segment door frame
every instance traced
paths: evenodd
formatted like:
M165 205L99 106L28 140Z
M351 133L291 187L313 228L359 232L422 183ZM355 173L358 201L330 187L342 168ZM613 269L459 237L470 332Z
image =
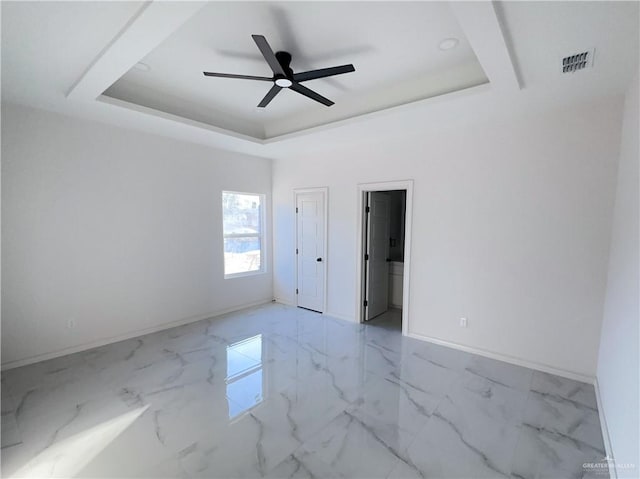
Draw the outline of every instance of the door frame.
M356 283L360 292L356 295L356 320L359 324L364 322L365 281L363 264L365 251L366 235L365 223L366 219L365 204L365 194L369 192L397 190L402 190L406 191L405 214L405 232L404 243L403 288L402 329L402 335L407 336L409 331L410 279L412 226L413 180L393 181L369 183L361 183L357 185L357 217L356 252L357 256L356 267Z
M327 254L328 248L328 187L310 187L306 188L293 188L293 209L295 221L294 235L294 248L293 253L295 269L295 277L293 294L295 299L293 304L298 308L298 295L295 290L298 288L298 256L295 251L298 247L298 218L295 209L297 206L298 195L308 193L322 193L324 208L323 214L324 218L324 231L323 254L324 274L323 297L322 305L323 309L321 314L326 314L327 310L328 265L328 258Z

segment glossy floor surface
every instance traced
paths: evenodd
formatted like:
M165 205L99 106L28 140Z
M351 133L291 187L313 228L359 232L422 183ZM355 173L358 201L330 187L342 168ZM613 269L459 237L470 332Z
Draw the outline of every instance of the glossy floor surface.
M607 477L606 471L585 468L583 464L601 461L605 455L593 386L401 336L398 311L389 313L367 325L357 325L296 308L273 304L195 323L6 372L2 376L2 477L195 477L228 478L250 477L467 478L497 477L534 478Z

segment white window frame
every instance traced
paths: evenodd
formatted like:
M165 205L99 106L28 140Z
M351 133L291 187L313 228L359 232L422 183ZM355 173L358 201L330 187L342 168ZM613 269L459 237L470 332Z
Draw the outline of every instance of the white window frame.
M250 192L245 192L229 190L222 190L220 194L222 216L221 221L223 242L222 243L223 267L224 279L231 279L235 278L259 275L267 273L266 262L266 199L266 195L262 193ZM230 194L258 196L260 200L260 232L256 233L224 234L224 203L222 200L224 193ZM226 267L224 253L224 247L225 239L230 238L250 238L248 237L260 238L260 269L253 271L225 274Z

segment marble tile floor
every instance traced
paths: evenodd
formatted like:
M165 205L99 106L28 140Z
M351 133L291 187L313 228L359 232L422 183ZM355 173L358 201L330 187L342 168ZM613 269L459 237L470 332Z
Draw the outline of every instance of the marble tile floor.
M582 464L602 461L605 455L593 386L401 336L394 317L382 317L366 325L357 325L293 307L268 304L2 373L2 477L176 478L315 478L556 478L609 477L606 471L585 469Z

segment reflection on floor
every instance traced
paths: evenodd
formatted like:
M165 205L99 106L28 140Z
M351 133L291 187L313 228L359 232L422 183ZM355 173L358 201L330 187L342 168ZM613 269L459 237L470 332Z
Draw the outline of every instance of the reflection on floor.
M605 477L600 470L585 468L585 464L601 462L605 456L593 386L400 336L391 314L365 326L345 322L300 309L273 304L199 322L6 372L2 376L2 477L266 477L455 478L506 477L518 478Z

